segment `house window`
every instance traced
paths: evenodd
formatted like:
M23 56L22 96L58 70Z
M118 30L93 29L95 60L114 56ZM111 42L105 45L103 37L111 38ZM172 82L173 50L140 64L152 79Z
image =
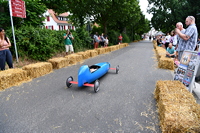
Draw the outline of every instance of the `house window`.
M48 15L47 17L47 21L50 21L50 17Z
M59 20L63 21L63 17L58 16L58 20Z
M68 21L69 19L65 17L58 16L58 18L57 16L58 20L63 21Z
M68 21L69 19L65 17L64 16L63 21Z
M54 30L54 27L52 26L46 26L46 29L49 29Z
M65 26L63 25L59 25L59 30L65 30Z

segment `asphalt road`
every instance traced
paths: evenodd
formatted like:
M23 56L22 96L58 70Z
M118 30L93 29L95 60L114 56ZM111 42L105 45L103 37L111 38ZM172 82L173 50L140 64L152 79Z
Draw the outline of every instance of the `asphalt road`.
M135 43L130 43L129 46L113 52L88 59L79 64L56 70L49 74L32 80L19 86L12 87L0 93L0 133L83 133L160 133L158 114L156 110L156 102L154 98L154 93L156 81L161 80L172 80L172 72L168 70L158 69L152 42L148 41L142 41ZM89 87L78 87L74 84L72 88L66 88L66 78L73 75L75 82L77 79L77 73L81 65L85 64L90 65L100 62L109 62L112 67L120 66L119 74L115 74L115 71L110 70L107 74L100 79L100 91L95 94L93 88Z

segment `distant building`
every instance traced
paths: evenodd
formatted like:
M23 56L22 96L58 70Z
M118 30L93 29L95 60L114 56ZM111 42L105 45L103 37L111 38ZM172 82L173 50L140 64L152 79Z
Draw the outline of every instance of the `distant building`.
M67 18L69 15L69 13L67 12L57 15L52 9L48 9L43 15L46 17L45 21L43 21L44 24L46 29L57 30L65 30L70 29L75 30L75 26L73 26L70 22L69 24L69 19Z
M158 32L153 28L151 28L151 29L148 33L149 36L156 36L154 35Z

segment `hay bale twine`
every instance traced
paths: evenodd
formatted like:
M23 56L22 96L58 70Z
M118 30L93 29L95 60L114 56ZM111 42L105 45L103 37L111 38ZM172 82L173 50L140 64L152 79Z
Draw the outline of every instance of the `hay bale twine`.
M28 76L30 76L32 78L36 78L42 76L51 72L52 72L52 70L53 68L51 63L49 62L38 62L40 63L31 64L27 65L21 68L26 71L27 71Z
M69 61L68 58L60 57L56 58L53 58L48 60L48 63L49 61L52 65L54 70L55 69L59 69L65 67L69 65Z
M30 78L28 76L26 71L18 68L14 69L9 69L4 71L0 71L0 89L1 91L7 88L17 85L19 85L24 82L30 80Z
M180 81L157 81L156 86L156 88L154 92L154 96L157 102L157 106L159 115L161 129L163 133L190 133L188 132L194 133L198 133L200 130L200 108L199 104L197 104L195 99L193 96Z

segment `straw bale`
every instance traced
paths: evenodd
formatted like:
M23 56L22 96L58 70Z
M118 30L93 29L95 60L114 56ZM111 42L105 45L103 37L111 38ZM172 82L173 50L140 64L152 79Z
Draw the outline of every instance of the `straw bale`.
M123 43L124 47L130 46L128 44L128 43Z
M120 45L115 45L116 49L116 50L120 49ZM124 44L123 43L123 45L124 45Z
M128 46L128 43L122 43L118 45L120 46L119 47L120 49L125 47Z
M120 48L124 48L125 45L121 44L119 44L119 48L122 49Z
M110 52L117 50L117 47L115 45L113 46L108 47L110 48Z
M105 53L106 53L110 52L109 47L105 47L104 50L105 48Z
M158 48L156 40L153 40L153 46L155 50L156 48L157 46Z
M105 52L105 48L96 48L98 49L94 49L98 52L98 55L106 53Z
M52 65L54 70L55 69L59 69L65 67L69 65L69 61L68 58L60 57L56 58L53 58L48 60L48 63L49 61Z
M89 50L85 51L88 52L91 58L92 57L98 56L98 52L95 50Z
M29 80L31 79L27 76L27 72L24 70L17 68L15 69L9 69L4 71L0 71L0 90L1 90L17 85L19 85L24 82Z
M158 67L163 69L167 69L174 70L175 69L174 64L174 62L172 58L168 58L164 56L161 56L161 57L158 62Z
M83 60L83 56L79 54L74 54L76 53L65 56L65 58L66 58L69 60L69 64L75 64L82 61Z
M51 72L52 72L52 70L53 68L51 63L49 62L38 62L40 63L31 64L27 65L21 68L26 71L27 71L28 76L30 76L32 78L36 78L42 76Z
M167 81L157 81L156 86L155 93L154 91L154 96L157 102L157 104L159 115L161 129L163 133L184 133L193 132L195 133L200 131L200 105L196 103L196 101L194 97L186 88L180 81L169 81L165 80Z
M90 58L90 53L86 52L79 52L75 54L82 55L83 59L87 59Z
M162 55L166 55L166 50L164 48L160 47L157 46L156 49L156 53L158 61L159 60L161 56Z

